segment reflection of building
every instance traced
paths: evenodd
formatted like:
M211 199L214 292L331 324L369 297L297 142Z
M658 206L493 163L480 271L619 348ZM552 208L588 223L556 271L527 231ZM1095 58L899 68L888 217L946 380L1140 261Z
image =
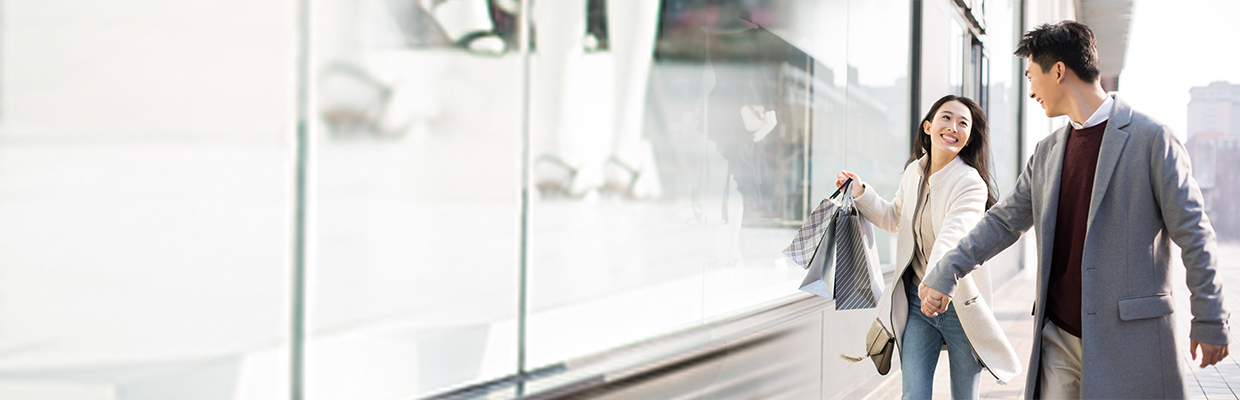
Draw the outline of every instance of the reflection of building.
M1215 82L1203 87L1195 87L1190 90L1191 98L1188 109L1188 148L1193 164L1194 175L1202 189L1208 214L1221 241L1240 241L1240 197L1240 174L1225 172L1240 170L1240 86L1223 82Z

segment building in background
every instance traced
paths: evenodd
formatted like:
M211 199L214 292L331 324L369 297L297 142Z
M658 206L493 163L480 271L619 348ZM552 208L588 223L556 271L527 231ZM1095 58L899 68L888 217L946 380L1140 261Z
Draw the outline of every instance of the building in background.
M1188 108L1188 138L1187 145L1192 161L1194 174L1202 190L1208 214L1221 242L1240 242L1240 174L1234 173L1240 170L1240 85L1227 82L1214 82L1206 86L1190 88L1191 99Z

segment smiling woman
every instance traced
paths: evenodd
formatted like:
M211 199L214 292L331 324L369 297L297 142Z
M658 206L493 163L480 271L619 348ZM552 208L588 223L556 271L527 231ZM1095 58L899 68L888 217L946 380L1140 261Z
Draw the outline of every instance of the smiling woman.
M930 121L924 121L922 125L923 132L930 137L932 158L931 169L932 173L938 171L952 159L968 144L972 121L972 111L960 101L949 101L940 106Z
M936 101L922 121L912 157L901 178L901 185L890 203L872 190L853 191L861 214L877 226L890 232L898 232L898 272L885 293L878 319L895 334L900 353L904 398L926 398L931 396L937 360L943 343L947 343L951 374L951 393L953 398L978 398L983 366L1002 383L1012 380L1021 369L1020 362L988 305L991 300L991 270L984 265L972 275L962 279L961 302L952 302L941 315L931 305L943 297L926 298L929 294L920 281L996 201L996 195L987 164L989 157L989 132L985 112L969 98L947 95ZM842 185L846 179L860 180L856 174L843 171L836 177L836 186Z

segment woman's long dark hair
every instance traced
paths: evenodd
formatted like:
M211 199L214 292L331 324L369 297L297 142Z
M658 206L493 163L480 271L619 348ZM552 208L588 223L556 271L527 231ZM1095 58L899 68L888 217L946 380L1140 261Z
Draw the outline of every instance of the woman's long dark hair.
M986 183L988 194L985 207L988 211L998 200L997 188L989 168L990 163L989 134L985 113L977 103L969 98L952 95L946 95L935 102L922 120L916 124L916 132L912 154L907 165L928 154L932 145L930 135L926 134L924 126L926 122L932 122L935 115L942 105L950 101L956 101L966 106L971 111L971 130L969 138L965 146L957 155L963 162L976 170ZM931 162L927 162L923 172L923 176L929 176Z

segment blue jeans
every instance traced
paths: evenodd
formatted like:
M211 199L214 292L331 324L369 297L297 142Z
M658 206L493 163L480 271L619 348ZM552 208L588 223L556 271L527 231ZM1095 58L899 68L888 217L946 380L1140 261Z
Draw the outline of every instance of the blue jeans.
M935 370L943 343L947 343L951 381L951 399L979 399L982 367L974 357L971 346L963 330L953 305L949 304L948 311L936 317L927 317L920 311L921 302L917 294L918 289L906 278L905 283L909 306L907 321L903 336L901 360L903 391L903 399L931 399Z

